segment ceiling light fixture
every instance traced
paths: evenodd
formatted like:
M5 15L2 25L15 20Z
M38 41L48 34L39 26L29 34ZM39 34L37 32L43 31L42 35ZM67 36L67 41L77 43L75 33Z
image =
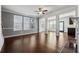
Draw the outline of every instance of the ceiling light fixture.
M40 15L43 14L47 14L45 13L49 10L46 9L38 8L39 9L34 12L38 12L36 13Z

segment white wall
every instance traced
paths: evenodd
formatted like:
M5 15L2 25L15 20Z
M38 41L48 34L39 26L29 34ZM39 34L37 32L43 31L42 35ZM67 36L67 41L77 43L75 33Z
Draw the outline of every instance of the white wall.
M70 26L69 21L69 17L72 17L70 16L75 17L76 15L76 10L72 10L72 11L65 13L60 14L59 17L59 21L64 21L64 32L68 32L68 28L75 28L76 26L75 20L72 26L71 24Z
M50 16L56 16L57 15L59 16L59 20L61 20L60 18L64 18L63 20L64 21L64 30L66 32L68 31L67 28L69 27L69 28L74 28L75 27L75 23L73 25L69 25L69 16L76 16L76 6L72 6L72 7L64 7L64 8L54 11L46 15L45 15L42 17L41 18L49 18ZM64 18L65 17L65 18Z
M1 4L0 7L0 52L3 45L4 40L3 37L2 33L1 22Z

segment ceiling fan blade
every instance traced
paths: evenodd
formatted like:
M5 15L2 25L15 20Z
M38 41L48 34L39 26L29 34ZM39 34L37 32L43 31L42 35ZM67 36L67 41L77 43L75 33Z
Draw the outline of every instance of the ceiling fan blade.
M43 10L43 12L47 12L49 10Z
M45 12L42 12L42 14L45 14Z

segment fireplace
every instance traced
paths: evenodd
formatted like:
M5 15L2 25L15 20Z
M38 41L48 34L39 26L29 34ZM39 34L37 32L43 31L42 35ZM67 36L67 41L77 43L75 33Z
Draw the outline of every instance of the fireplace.
M75 28L68 28L68 35L75 37Z

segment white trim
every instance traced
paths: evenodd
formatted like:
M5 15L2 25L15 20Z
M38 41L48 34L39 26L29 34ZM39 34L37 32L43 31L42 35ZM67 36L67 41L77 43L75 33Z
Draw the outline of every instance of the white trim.
M4 36L4 38L14 37L23 35L34 34L32 33L27 33L25 34L18 34L16 35ZM38 32L33 32L36 33Z

